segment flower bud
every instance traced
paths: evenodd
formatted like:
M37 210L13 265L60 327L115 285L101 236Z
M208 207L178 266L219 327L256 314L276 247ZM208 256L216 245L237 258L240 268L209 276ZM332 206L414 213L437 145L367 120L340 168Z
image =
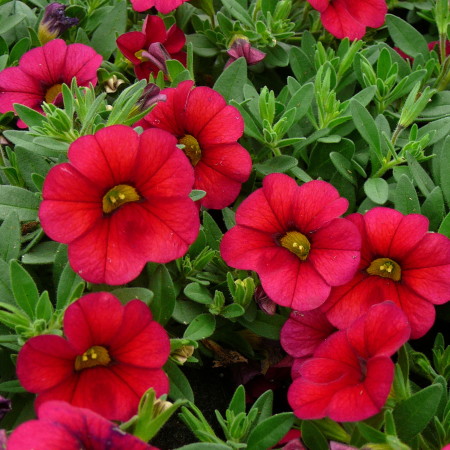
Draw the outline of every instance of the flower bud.
M107 79L104 83L104 88L106 93L112 93L116 92L119 86L124 83L124 80L120 79L115 75L112 75L111 77Z
M45 9L44 15L39 25L38 32L38 38L42 45L58 37L69 28L79 23L78 18L72 18L65 15L66 5L54 2L48 5Z
M175 350L171 353L171 358L175 360L178 364L183 365L193 354L194 350L194 346L189 345L185 345Z
M234 40L230 49L226 52L230 55L230 59L226 62L225 68L240 57L244 57L246 60L248 65L252 65L256 64L264 59L266 55L265 53L257 49L252 47L250 43L246 37L239 37Z

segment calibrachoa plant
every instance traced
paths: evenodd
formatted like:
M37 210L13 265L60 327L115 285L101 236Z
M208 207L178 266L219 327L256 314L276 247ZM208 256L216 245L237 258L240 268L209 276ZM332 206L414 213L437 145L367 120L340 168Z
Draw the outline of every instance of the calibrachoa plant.
M448 329L450 318L450 71L449 41L450 9L448 0L115 0L56 2L5 0L0 3L0 449L187 449L223 450L364 449L439 450L450 448L450 351Z

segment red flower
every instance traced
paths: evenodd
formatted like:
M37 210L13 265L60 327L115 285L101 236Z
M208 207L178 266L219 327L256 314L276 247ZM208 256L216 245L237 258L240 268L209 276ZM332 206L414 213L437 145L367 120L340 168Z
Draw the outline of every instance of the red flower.
M140 12L145 11L153 7L158 11L164 14L171 12L183 3L189 0L131 0L132 6L134 10Z
M288 393L288 400L296 415L302 419L318 419L326 416L335 421L343 422L363 420L378 413L384 405L390 391L394 375L394 365L390 358L409 338L410 329L407 319L400 309L390 302L386 302L371 307L367 313L355 321L348 329L337 332L332 335L315 350L314 357L304 362L300 368L300 376L293 381Z
M272 174L263 179L263 188L255 191L239 206L236 215L236 225L224 235L221 245L221 254L226 263L233 267L243 270L252 270L258 273L263 287L269 297L279 305L291 307L298 310L309 310L318 307L326 300L332 286L344 284L352 278L359 263L361 239L357 230L348 220L336 218L347 210L348 201L340 196L337 190L328 183L321 181L312 181L299 187L293 179L283 174Z
M168 358L170 350L170 343L166 332L157 322L153 321L149 308L139 300L134 300L123 306L118 299L109 293L102 292L85 295L67 308L64 317L64 332L67 339L54 335L42 335L29 339L19 352L17 363L17 372L18 378L25 389L38 395L35 406L37 410L45 402L51 400L64 400L76 406L90 409L111 420L125 421L137 412L138 403L145 391L152 387L158 396L168 392L168 380L162 368Z
M133 63L135 72L138 79L147 79L151 73L156 76L159 70L161 70L160 64L154 54L156 50L153 46L161 43L171 59L176 59L186 66L186 53L181 51L186 42L186 38L184 34L176 25L172 25L167 32L164 22L160 17L148 15L145 20L143 25L142 32L136 31L126 33L118 37L116 42L119 49L127 59Z
M69 260L74 270L89 282L115 285L129 282L139 274L146 262L165 263L181 257L196 238L199 228L198 211L193 201L188 197L194 181L193 172L188 160L176 146L176 139L163 130L148 130L139 136L132 128L120 125L103 128L94 135L83 136L71 144L68 154L70 162L57 165L51 169L45 181L39 216L44 230L53 240L69 244Z
M352 321L368 310L371 305L388 300L395 302L405 313L411 325L411 337L415 339L424 335L433 325L435 314L433 304L442 304L450 300L450 240L441 234L427 233L429 220L418 214L404 215L393 209L377 207L363 215L353 214L347 217L360 229L363 240L359 270L353 279L345 285L332 289L330 297L322 307L331 323L340 329L348 327Z
M339 39L347 37L351 40L359 39L363 37L366 31L366 27L378 28L384 24L386 13L387 15L387 6L385 0L308 0L312 7L321 12L321 20L325 29Z
M20 425L11 435L8 441L8 450L75 450L84 449L107 450L158 450L154 447L147 444L135 437L125 433L116 425L110 422L103 417L87 409L74 407L65 402L57 401L49 401L39 409L39 419L26 422Z
M61 89L63 83L70 85L73 77L75 77L79 86L88 86L91 82L94 86L97 82L97 71L103 58L90 47L82 44L75 44L67 45L63 40L55 39L40 47L30 50L21 57L18 67L7 68L0 72L0 113L14 111L13 104L18 103L25 105L42 113L42 102L61 104L62 100ZM20 120L18 124L22 129L27 126Z
M303 358L312 356L317 347L333 333L337 330L327 319L325 314L319 309L314 310L301 312L297 311L291 312L290 316L281 329L280 340L282 347L288 354L295 358Z
M251 158L249 154L237 141L242 135L244 128L244 122L238 110L232 106L228 105L221 95L209 87L193 87L193 81L184 81L175 88L164 89L161 93L167 96L166 102L157 104L147 116L137 124L145 128L154 127L164 129L177 137L178 143L184 145L184 151L194 167L195 178L194 189L205 190L207 195L199 201L205 208L221 209L232 203L238 195L242 185L249 177L251 170Z

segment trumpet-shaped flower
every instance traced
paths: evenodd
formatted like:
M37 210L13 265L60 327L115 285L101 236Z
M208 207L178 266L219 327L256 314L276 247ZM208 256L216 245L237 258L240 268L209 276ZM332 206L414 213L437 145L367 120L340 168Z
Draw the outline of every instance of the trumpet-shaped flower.
M90 410L83 408L78 408L61 401L50 401L40 407L38 420L33 420L23 423L13 432L8 440L8 450L78 450L82 449L105 450L158 450L154 447L145 443L134 436L124 433L118 426Z
M97 82L97 71L103 58L90 47L82 44L75 44L67 45L62 39L55 39L40 47L30 50L21 57L18 67L9 67L0 72L0 113L14 111L13 104L17 103L25 105L41 113L43 112L41 106L44 101L48 103L61 104L62 100L61 89L63 83L70 85L73 78L75 77L79 86L88 86L91 82L94 86ZM20 120L18 126L23 128L27 126Z
M450 241L446 236L436 233L428 233L428 218L418 214L405 215L393 209L377 207L363 215L354 213L346 218L351 221L359 228L362 238L361 263L355 277L346 284L332 289L330 296L322 307L331 323L340 329L347 327L372 305L390 299L403 310L411 325L411 338L420 338L433 326L435 315L434 304L443 304L450 300Z
M68 244L69 260L73 269L84 279L93 283L123 284L129 282L139 274L146 262L166 263L184 255L197 236L199 228L198 210L189 196L194 181L193 170L187 158L176 146L177 140L165 131L153 129L139 135L130 127L116 125L99 130L95 135L83 136L71 144L68 154L70 162L60 164L52 168L48 174L43 187L43 201L39 211L39 215L43 229L53 240Z
M169 57L165 59L176 59L186 66L186 53L181 51L186 42L186 38L183 32L174 24L167 30L161 17L148 15L145 20L143 25L142 32L136 31L129 32L119 36L116 42L119 49L128 60L133 64L136 75L138 79L147 79L151 73L156 76L159 70L162 70L160 58L155 54L158 50L157 44L161 44Z
M331 287L344 284L352 279L359 263L361 239L357 229L351 222L337 217L344 213L348 205L348 201L340 196L337 190L328 183L321 181L312 181L300 186L289 176L282 174L272 174L263 179L263 187L250 195L239 207L236 213L236 225L224 235L221 245L221 254L226 263L233 267L244 270L252 270L258 273L263 287L268 296L279 305L288 306L301 311L315 309L325 301L329 294Z
M347 329L334 333L316 349L314 355L300 366L298 377L293 381L288 393L288 400L295 414L302 419L315 419L327 417L339 422L360 421L377 414L385 404L390 391L394 375L394 365L390 357L409 339L410 329L406 316L391 301L373 306Z
M194 189L205 190L207 195L200 200L200 204L207 208L220 209L230 205L236 198L240 191L242 183L246 181L250 174L252 165L250 154L236 141L243 135L244 123L242 116L236 108L226 104L225 100L219 93L208 87L193 87L193 81L184 81L175 88L167 88L160 92L168 97L165 102L158 103L145 118L137 123L145 128L153 127L165 130L177 137L178 143L184 146L183 150L194 168L195 180Z
M149 308L139 300L134 300L123 306L118 299L109 293L103 292L85 295L67 308L64 317L64 333L67 339L54 335L41 335L29 339L19 352L17 363L17 375L24 388L38 395L35 406L38 411L41 405L50 400L63 400L75 406L90 409L111 420L125 421L136 413L140 397L150 388L154 388L158 396L168 392L168 380L162 368L168 358L170 350L169 338L163 327L153 320Z

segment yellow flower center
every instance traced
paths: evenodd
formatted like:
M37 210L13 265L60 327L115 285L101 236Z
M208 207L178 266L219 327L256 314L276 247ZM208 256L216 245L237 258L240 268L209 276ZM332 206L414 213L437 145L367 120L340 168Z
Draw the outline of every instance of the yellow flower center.
M84 353L76 357L75 364L75 370L78 371L88 368L99 366L107 366L112 361L106 348L102 346L93 346Z
M186 135L179 139L178 143L184 145L183 151L190 160L192 165L196 166L201 159L202 155L201 149L197 140L193 136L189 135Z
M401 269L398 263L388 258L378 258L371 262L370 266L365 271L370 275L377 275L381 277L389 278L395 281L401 281Z
M310 243L308 239L301 233L297 231L288 231L280 240L281 245L299 257L303 261L307 259L310 249Z
M107 192L103 198L102 204L104 213L108 214L119 208L121 206L126 203L138 201L141 199L135 188L131 186L123 184L125 185L118 185L114 187Z
M57 96L61 93L62 89L62 84L56 84L52 86L46 91L45 98L45 102L50 104L53 103Z
M141 61L148 61L148 58L143 57L142 54L144 50L140 50L136 52L134 53L136 54L134 54L136 58L137 58Z

